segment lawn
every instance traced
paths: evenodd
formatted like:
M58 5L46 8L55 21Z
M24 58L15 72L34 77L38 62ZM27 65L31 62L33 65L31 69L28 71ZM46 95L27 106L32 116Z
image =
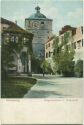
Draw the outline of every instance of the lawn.
M28 91L28 89L29 91L31 87L36 83L36 79L27 77L10 77L5 80L2 80L1 87L1 97L4 98L22 98Z

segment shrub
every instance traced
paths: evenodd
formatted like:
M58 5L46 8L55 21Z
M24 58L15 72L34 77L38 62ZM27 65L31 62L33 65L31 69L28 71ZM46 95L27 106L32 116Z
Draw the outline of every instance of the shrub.
M47 60L44 60L41 65L41 67L44 73L50 74L54 72L53 71L50 64Z
M78 60L76 64L75 65L74 70L76 78L77 77L83 77L83 60Z
M71 62L65 63L67 64L63 66L62 72L63 76L68 77L73 77L74 75L74 61L69 61Z

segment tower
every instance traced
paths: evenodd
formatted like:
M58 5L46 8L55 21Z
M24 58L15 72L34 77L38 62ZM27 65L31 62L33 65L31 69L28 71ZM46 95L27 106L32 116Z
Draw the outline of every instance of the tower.
M33 14L29 17L25 19L25 26L26 30L34 34L33 43L32 41L33 52L35 56L36 57L40 59L43 59L45 55L45 43L52 34L52 19L49 19L44 15L40 12L40 8L38 5L36 8L35 6L36 13Z

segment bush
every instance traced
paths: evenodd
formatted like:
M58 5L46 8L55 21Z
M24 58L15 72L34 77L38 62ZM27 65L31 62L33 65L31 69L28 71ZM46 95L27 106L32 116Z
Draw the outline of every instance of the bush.
M69 61L71 62L68 62L64 65L62 67L62 72L63 76L68 77L73 77L74 75L74 61Z
M75 65L74 70L76 78L77 77L83 77L83 60L78 60L76 64Z

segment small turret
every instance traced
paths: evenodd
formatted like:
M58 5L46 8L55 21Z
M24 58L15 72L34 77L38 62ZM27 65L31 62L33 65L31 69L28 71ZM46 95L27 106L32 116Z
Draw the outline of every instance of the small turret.
M35 10L38 12L36 13L40 13L40 7L38 6L36 8L35 6Z

